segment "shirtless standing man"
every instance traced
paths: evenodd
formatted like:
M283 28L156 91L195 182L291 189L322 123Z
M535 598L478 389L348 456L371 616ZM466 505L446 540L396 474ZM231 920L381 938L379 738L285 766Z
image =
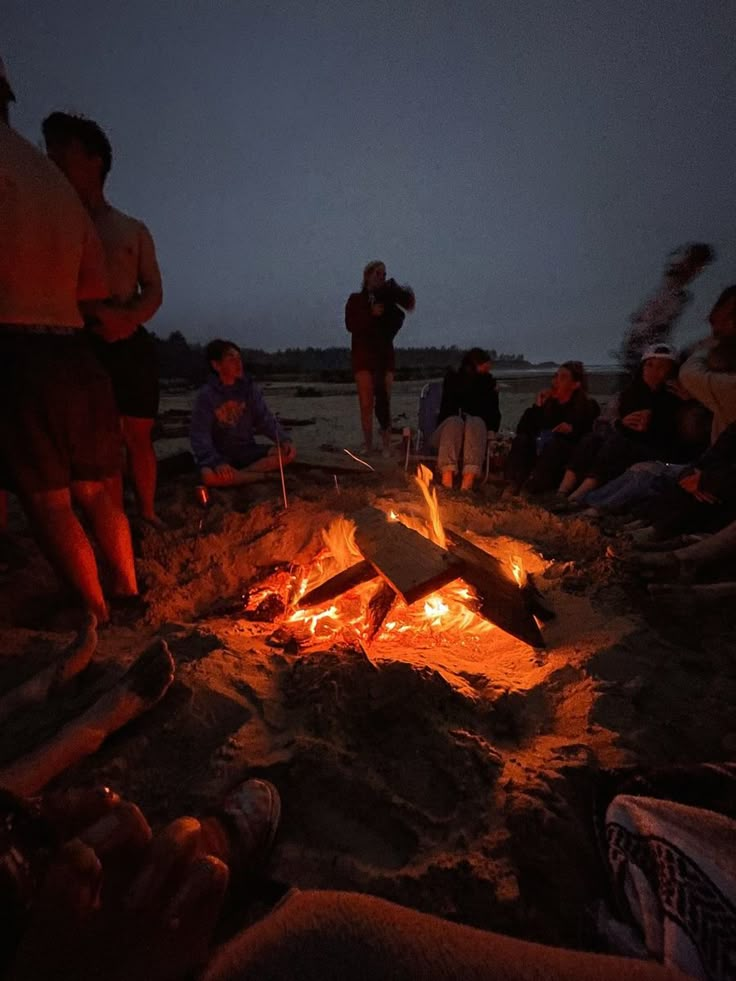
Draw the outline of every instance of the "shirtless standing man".
M155 314L162 302L162 284L152 237L144 224L111 206L104 196L104 185L111 166L112 152L109 140L96 122L82 117L55 111L43 121L43 132L49 157L58 165L78 193L94 222L106 255L111 299L97 306L93 312L93 323L98 340L96 352L110 374L122 425L122 432L140 515L146 521L157 526L162 525L155 512L157 465L151 438L152 428L158 411L159 383L155 341L143 325ZM121 479L113 491L122 505L122 483Z

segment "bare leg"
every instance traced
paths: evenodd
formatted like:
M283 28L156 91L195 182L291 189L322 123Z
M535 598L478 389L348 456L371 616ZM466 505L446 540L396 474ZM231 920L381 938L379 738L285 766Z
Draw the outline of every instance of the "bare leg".
M364 447L369 453L373 448L373 415L374 393L374 380L372 372L362 370L355 373L360 410L361 424L364 442Z
M157 462L151 438L151 434L154 420L127 416L123 416L121 421L124 441L128 455L128 464L136 495L139 511L142 517L153 522L158 522L154 506L157 476Z
M360 966L353 975L362 979L391 977L395 981L509 981L616 981L624 976L630 981L684 981L684 975L653 962L547 947L449 922L368 896L324 891L297 893L283 902L273 913L239 934L215 952L201 978L205 981L244 981L255 978L261 981L273 981L296 976L302 981L339 981L347 976L345 964Z
M569 495L569 500L574 502L581 501L588 493L597 488L598 484L598 480L593 477L587 477L582 482L576 491L575 491Z
M74 499L81 507L91 524L96 538L109 565L113 574L113 594L119 596L130 596L138 593L132 545L128 521L122 510L114 504L102 482L76 481L72 485L72 492Z
M79 593L87 609L97 617L98 622L105 623L108 618L108 610L104 599L93 549L72 508L71 493L69 487L57 490L40 492L28 495L25 501L25 507L41 546L55 570Z
M269 448L268 455L243 468L233 470L222 475L209 468L202 468L201 473L202 482L208 487L230 487L259 482L263 474L278 471L279 467L278 451L276 447ZM288 465L284 461L284 466Z
M574 471L567 469L564 474L558 489L559 494L567 496L573 492L578 483L578 476Z
M113 477L107 478L104 481L105 490L115 506L123 510L124 502L123 483L122 472Z
M384 452L389 453L391 445L391 429L392 425L390 404L394 373L386 371L377 373L375 384L375 414L380 426L382 438L382 445Z

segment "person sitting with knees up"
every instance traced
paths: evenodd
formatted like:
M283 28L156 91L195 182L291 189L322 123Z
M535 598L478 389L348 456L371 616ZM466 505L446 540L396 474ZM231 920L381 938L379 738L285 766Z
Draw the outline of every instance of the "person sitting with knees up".
M678 439L677 420L680 399L667 385L676 370L677 354L669 345L659 344L646 350L642 357L640 369L632 383L621 393L618 405L618 418L611 434L602 436L591 435L582 442L569 464L559 488L560 496L568 496L572 505L579 506L590 492L614 479L635 463L650 460L681 461L683 451Z
M558 368L550 388L539 393L534 404L524 412L519 422L506 465L506 477L508 484L505 494L518 494L523 486L529 493L542 493L556 488L563 474L566 465L581 438L590 431L600 412L599 404L588 396L586 375L582 361L567 361Z
M268 408L260 390L251 377L245 374L240 350L234 342L218 339L207 344L206 356L213 374L198 394L192 414L190 435L193 453L205 485L214 487L235 486L253 481L254 475L279 469L279 454L284 465L292 462L296 454L294 444ZM277 445L271 447L255 442L255 435L264 435Z
M444 379L438 427L431 439L433 445L438 448L438 466L444 488L451 488L462 456L462 490L470 490L481 471L486 452L488 432L497 432L500 424L499 400L495 380L490 373L492 364L489 352L479 348L473 348L464 355L459 370L450 369Z

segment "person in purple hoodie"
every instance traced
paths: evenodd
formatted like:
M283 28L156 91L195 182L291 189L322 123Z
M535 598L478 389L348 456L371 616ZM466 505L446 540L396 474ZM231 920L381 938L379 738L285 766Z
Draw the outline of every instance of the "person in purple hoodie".
M252 481L253 474L276 470L279 466L279 447L283 464L289 464L297 456L294 444L267 406L260 390L251 377L245 374L240 350L234 342L218 339L208 343L205 354L214 374L198 393L192 413L190 436L193 453L201 472L201 479L206 486L219 487L234 486ZM254 440L256 435L266 436L276 445L269 447Z

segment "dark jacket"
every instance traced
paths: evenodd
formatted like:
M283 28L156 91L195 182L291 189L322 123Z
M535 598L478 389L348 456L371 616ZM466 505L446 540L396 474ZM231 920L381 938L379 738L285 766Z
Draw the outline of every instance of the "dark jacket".
M448 417L460 414L479 417L483 419L489 431L497 432L500 426L499 398L495 379L489 374L450 369L445 376L443 384L441 405L438 420L438 424Z
M352 372L361 370L382 371L393 371L395 366L393 342L405 319L404 308L410 310L414 308L415 302L413 291L400 287L391 278L377 294L371 294L365 289L350 295L346 304L345 315L346 328L352 335ZM370 311L373 302L384 304L384 313L379 317L374 317Z
M597 402L578 390L568 402L561 403L553 397L548 398L542 406L534 405L525 411L520 421L517 432L536 436L543 432L550 431L563 422L571 425L573 431L565 437L572 441L578 440L592 429L593 423L600 413L600 408Z
M720 501L732 504L736 498L736 423L732 423L724 429L714 444L701 455L694 465L694 469L701 470L699 485L700 489L714 496Z
M681 402L674 394L665 388L652 390L641 378L637 378L621 393L616 424L616 428L634 442L643 443L657 451L657 459L675 460L679 457L678 422L678 414ZM622 419L629 414L641 410L649 410L652 414L649 428L644 432L637 432L623 425Z

